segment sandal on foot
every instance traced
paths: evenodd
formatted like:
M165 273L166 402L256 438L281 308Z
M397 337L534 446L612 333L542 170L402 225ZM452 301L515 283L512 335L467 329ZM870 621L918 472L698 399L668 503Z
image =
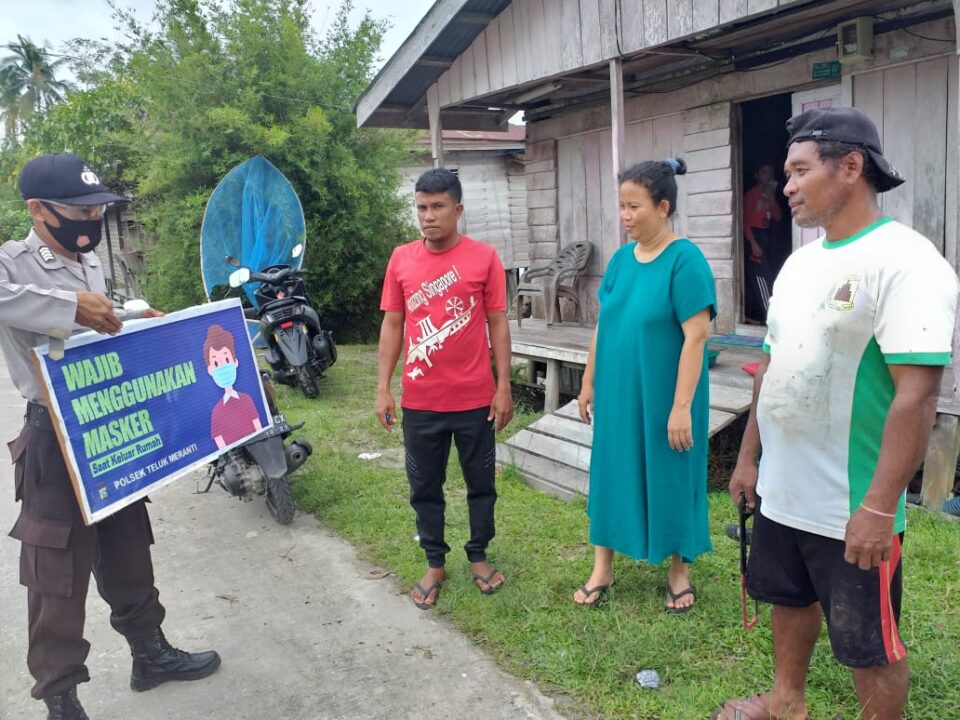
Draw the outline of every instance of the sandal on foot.
M433 608L437 603L441 586L440 582L436 582L425 588L419 583L415 584L415 589L420 592L424 599L423 601L417 601L411 596L411 600L420 610L428 610ZM429 602L429 596L435 591L433 602Z
M666 584L666 591L672 601L676 603L677 600L689 595L693 596L695 601L696 596L694 587L691 585L684 590L678 593L673 592L668 581ZM666 604L664 608L666 612L677 614L686 614L694 605L692 604L685 607L671 607Z
M770 714L768 706L764 704L763 699L764 695L756 695L749 698L738 700L727 700L721 708L713 712L710 716L710 720L775 720ZM733 713L733 715L729 715L728 706ZM808 714L804 720L810 720Z
M492 568L489 574L485 577L476 573L473 575L475 583L482 594L491 595L499 591L502 587L505 581L501 581L501 583L495 586L491 585L491 581L499 572L496 568ZM488 586L486 590L481 587L481 583Z
M581 607L598 608L604 600L610 588L610 585L598 585L592 588L587 588L586 583L578 589L588 598L596 594L597 596L594 600L582 603L573 602Z

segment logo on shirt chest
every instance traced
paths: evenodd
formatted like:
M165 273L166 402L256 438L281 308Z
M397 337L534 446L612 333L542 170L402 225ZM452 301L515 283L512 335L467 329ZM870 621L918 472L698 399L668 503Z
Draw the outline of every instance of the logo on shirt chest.
M860 285L862 279L859 274L853 274L835 288L827 304L829 308L839 311L848 311L853 310L857 291Z

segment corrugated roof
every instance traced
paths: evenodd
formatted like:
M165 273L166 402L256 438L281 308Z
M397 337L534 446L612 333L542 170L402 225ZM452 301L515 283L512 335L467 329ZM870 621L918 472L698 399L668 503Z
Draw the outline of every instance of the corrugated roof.
M378 91L386 91L386 95L362 117L357 117L361 126L380 105L411 106L425 96L427 91L447 69L438 61L453 61L468 48L489 22L510 4L510 0L437 0L412 33L384 66L360 96L354 106L354 111L361 115L361 107L369 94ZM431 31L437 34L425 51L418 51L413 45ZM417 62L424 57L430 58L430 63ZM394 83L392 87L383 87L390 82Z

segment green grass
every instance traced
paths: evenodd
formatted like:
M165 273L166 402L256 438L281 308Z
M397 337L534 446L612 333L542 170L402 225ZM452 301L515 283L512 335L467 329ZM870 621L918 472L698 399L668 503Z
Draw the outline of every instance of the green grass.
M570 603L571 592L588 577L591 566L584 502L561 502L526 487L513 469L507 467L498 478L497 536L490 548L490 559L507 575L508 585L496 596L482 596L473 585L462 549L468 530L464 485L454 453L447 482L448 576L436 612L447 617L514 674L533 681L559 699L560 709L575 718L653 718L687 720L705 717L725 699L766 690L772 679L769 608L761 608L761 626L745 634L740 628L738 546L723 535L724 524L735 521L735 511L724 492L711 492L710 519L715 551L700 558L692 571L698 594L696 610L683 617L662 612L666 565L651 567L619 557L614 568L617 582L602 610L585 610ZM300 505L355 544L369 561L395 572L406 589L421 577L426 562L415 540L414 515L408 504L399 428L387 435L372 416L377 352L371 347L347 347L321 384L321 398L310 402L293 389L279 388L281 405L291 420L307 420L301 435L314 442L315 455L297 474L296 494ZM907 718L921 720L960 717L960 524L912 510L904 552L906 587L901 631L910 653L913 676ZM858 712L850 674L834 661L824 634L814 653L808 690L812 718L857 718ZM659 691L642 689L632 680L636 670L655 667L663 682ZM538 416L523 412L506 431L509 435ZM378 461L360 461L356 455L366 451L384 453ZM711 459L711 473L720 473L722 464Z

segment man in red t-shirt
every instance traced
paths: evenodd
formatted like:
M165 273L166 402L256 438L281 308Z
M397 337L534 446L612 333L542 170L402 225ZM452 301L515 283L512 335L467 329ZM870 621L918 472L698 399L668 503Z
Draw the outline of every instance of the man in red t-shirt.
M436 169L422 174L416 185L416 205L423 238L395 248L385 274L380 310L385 312L380 334L378 384L375 408L378 419L388 432L396 421L395 402L389 385L401 351L405 350L402 383L403 432L411 504L415 511L420 543L427 557L429 569L410 594L414 603L423 610L435 606L445 574L445 557L451 548L444 542L444 483L451 442L455 441L467 488L471 536L465 547L477 588L485 594L495 593L506 578L486 560L486 548L494 536L495 474L495 431L506 426L514 414L510 382L510 336L506 314L505 271L494 249L460 234L457 228L463 209L461 183L450 170ZM495 384L490 362L491 347L497 376Z

